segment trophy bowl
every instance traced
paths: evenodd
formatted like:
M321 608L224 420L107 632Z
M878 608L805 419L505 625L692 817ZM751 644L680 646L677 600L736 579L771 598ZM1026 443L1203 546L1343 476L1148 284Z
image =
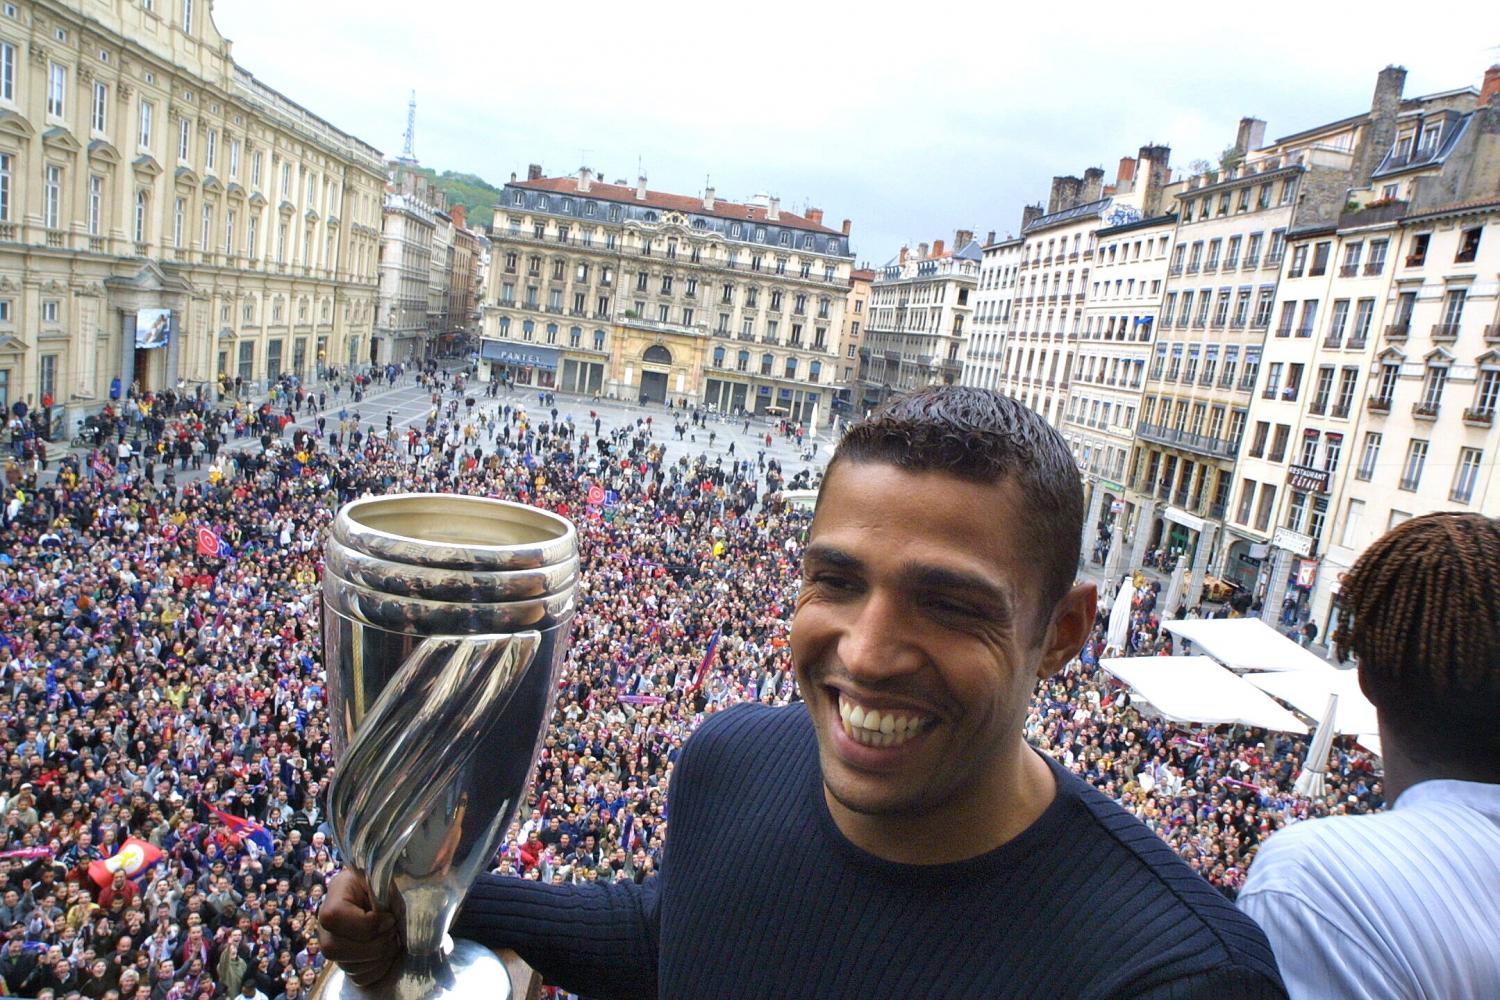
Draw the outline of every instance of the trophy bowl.
M509 997L509 979L502 963L486 947L448 937L449 927L473 879L490 864L529 784L552 708L574 611L578 572L577 535L571 522L546 510L496 499L442 494L399 494L353 500L338 511L326 541L323 580L323 636L331 735L338 766L328 794L328 813L343 862L366 876L378 909L395 915L406 953L394 973L371 990L361 989L331 965L314 988L315 998Z

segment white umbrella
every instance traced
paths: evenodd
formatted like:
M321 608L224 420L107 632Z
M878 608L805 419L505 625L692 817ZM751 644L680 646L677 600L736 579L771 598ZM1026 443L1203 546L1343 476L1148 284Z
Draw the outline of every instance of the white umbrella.
M1124 651L1129 632L1134 588L1128 581L1121 584L1111 610L1106 638L1107 646Z
M1337 693L1330 693L1326 709L1314 735L1301 771L1294 785L1294 790L1305 797L1318 798L1325 793L1325 770L1334 734L1339 697Z

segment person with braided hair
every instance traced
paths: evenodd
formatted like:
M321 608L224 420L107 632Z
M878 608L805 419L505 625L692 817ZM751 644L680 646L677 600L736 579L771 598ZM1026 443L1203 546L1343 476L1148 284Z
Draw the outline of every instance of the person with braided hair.
M1360 687L1377 709L1390 811L1376 815L1331 817L1287 827L1270 838L1254 860L1238 904L1267 932L1291 998L1500 998L1500 587L1500 521L1477 514L1439 513L1409 520L1377 540L1359 559L1340 589L1341 610L1333 639L1340 658L1355 654Z

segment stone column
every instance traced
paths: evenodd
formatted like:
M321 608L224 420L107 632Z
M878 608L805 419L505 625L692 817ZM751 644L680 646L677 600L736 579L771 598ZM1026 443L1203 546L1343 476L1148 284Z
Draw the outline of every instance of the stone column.
M1156 515L1154 504L1149 498L1144 496L1136 508L1135 533L1128 569L1133 572L1141 567L1148 548L1152 525Z
M1208 521L1201 532L1193 561L1185 602L1185 606L1190 610L1201 602L1211 552L1217 540L1219 526L1216 522Z
M1100 519L1105 490L1098 481L1091 481L1090 486L1092 492L1082 530L1081 556L1086 566L1090 560L1098 535L1098 523Z
M1122 509L1114 518L1110 544L1104 570L1106 585L1113 587L1122 571L1120 563L1124 555L1125 543L1124 537L1126 516L1122 502Z
M1292 555L1288 550L1273 546L1269 554L1270 575L1262 608L1261 619L1281 632L1281 627L1279 619L1281 605L1286 595Z

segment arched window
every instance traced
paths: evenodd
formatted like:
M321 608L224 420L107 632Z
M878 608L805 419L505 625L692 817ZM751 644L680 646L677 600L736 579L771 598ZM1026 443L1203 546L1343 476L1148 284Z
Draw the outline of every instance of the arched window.
M581 346L582 330L579 326L570 327L569 336L570 347L577 348Z
M750 352L742 350L738 352L737 359L737 370L742 372L747 371L750 358Z
M713 357L713 364L715 368L723 368L726 355L725 347L719 346L714 348Z
M138 190L136 198L134 227L135 233L135 242L146 242L146 221L148 213L148 196L145 190Z
M809 379L812 381L818 381L821 373L822 363L817 360L811 360L809 367Z
M509 317L501 317L498 322L499 333L503 337L508 337L511 321Z
M552 345L557 344L557 337L559 329L556 323L548 323L546 327L546 343Z
M646 349L642 356L643 361L662 364L670 364L672 361L672 355L668 349L660 345L652 345Z
M602 352L605 348L606 335L604 329L596 329L594 332L594 350Z
M655 222L658 218L657 213L648 210L643 217L645 222Z

